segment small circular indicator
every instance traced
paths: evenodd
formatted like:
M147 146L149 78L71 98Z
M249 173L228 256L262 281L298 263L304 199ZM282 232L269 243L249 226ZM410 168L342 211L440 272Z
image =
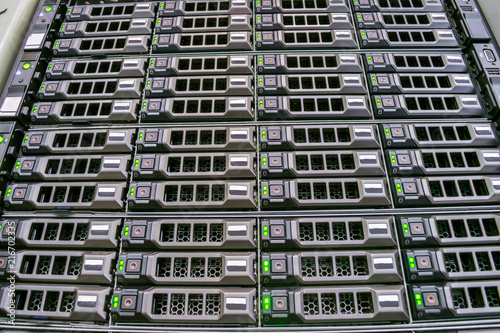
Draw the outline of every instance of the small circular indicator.
M282 308L284 307L284 303L283 300L277 300L275 304L276 304L276 307L281 309Z
M281 270L283 268L283 264L281 262L277 262L275 265L276 270Z
M142 234L142 229L140 228L135 228L134 230L134 234L138 236Z
M129 265L129 268L133 270L135 270L137 268L138 264L134 261L133 263L132 261Z
M436 302L436 298L432 295L428 295L430 296L427 296L427 302L430 304L434 304Z
M46 7L45 10L47 12L51 12L52 11L52 7L48 6L50 7Z
M132 299L128 298L124 300L124 304L127 308L128 307L132 306L133 302Z
M28 62L26 63L24 63L22 67L23 67L24 70L27 70L31 68L31 64Z
M0 136L0 144L4 142L5 140L3 136L1 134Z

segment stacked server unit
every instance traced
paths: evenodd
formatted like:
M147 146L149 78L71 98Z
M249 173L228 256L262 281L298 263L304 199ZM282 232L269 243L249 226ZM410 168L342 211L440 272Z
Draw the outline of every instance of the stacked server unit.
M500 150L497 123L500 112L499 53L478 5L472 0L188 0L132 2L46 0L39 5L0 101L0 189L2 196L0 223L0 313L15 315L19 329L31 330L33 324L85 330L200 330L235 329L239 330L384 331L411 332L429 328L488 328L500 325Z

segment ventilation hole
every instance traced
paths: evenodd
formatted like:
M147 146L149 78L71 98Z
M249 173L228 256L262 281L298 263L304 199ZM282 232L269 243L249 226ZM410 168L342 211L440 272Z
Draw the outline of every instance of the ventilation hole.
M173 224L169 224L165 223L161 225L160 232L160 240L163 242L173 242L174 240L175 231L174 233L175 225Z
M156 266L156 276L159 277L167 278L171 276L171 258L158 258Z
M315 277L316 275L316 267L315 258L313 257L302 257L301 260L301 273L302 277Z

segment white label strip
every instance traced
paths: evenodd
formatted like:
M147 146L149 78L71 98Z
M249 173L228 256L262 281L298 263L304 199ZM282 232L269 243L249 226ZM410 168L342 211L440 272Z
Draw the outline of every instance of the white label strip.
M231 130L231 135L248 135L248 131L244 130Z
M85 260L84 266L85 265L101 265L102 267L103 263L103 260Z
M247 186L239 185L232 185L228 188L231 190L238 191L247 191L248 189L248 187Z
M474 128L478 131L486 131L491 132L491 128L489 127L483 127L485 126L481 127L477 126Z
M106 188L100 188L98 192L112 193L116 192L116 189L114 188L104 187Z
M247 227L243 225L241 226L228 226L228 231L246 231L247 229Z
M233 297L229 297L227 298L226 299L226 303L229 304L247 304L247 302L246 298L239 298Z
M107 163L114 164L119 163L122 161L118 159L104 159L103 164Z
M115 107L128 107L130 106L130 102L115 102Z
M393 262L392 258L377 258L373 259L374 264L393 264Z
M109 230L109 225L93 225L91 228L91 230L96 230L94 231L103 230Z
M364 184L364 187L367 188L382 188L382 185L380 184L372 184L368 183L370 184Z
M247 266L247 262L243 260L228 260L227 262L227 266L232 266L245 267Z
M371 224L371 222L368 226L369 229L387 229L387 225L383 223L377 224L375 223Z
M359 158L363 160L366 159L368 159L373 160L377 158L377 156L375 155L359 155Z
M97 300L97 296L91 296L79 295L77 301L80 302L96 302Z
M124 64L138 64L139 62L139 60L137 59L126 59L128 60L124 60Z
M380 302L399 302L399 296L397 295L381 295L378 297L379 301Z
M230 161L233 162L247 162L248 160L248 158L246 157L230 157Z

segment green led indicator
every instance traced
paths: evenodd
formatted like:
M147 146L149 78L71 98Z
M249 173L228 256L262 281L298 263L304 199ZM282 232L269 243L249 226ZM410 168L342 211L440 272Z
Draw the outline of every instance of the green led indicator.
M415 261L413 257L409 257L408 260L409 260L409 264L411 268L415 268Z
M404 225L403 223L404 233L409 233L408 224L405 223Z
M12 190L10 187L7 191L7 192L6 196L9 197L10 197Z
M421 306L422 304L421 294L415 294L415 297L417 305Z
M31 64L28 62L26 63L24 63L22 67L24 70L27 70L31 68Z
M41 89L39 90L43 91L45 87L45 84L42 84Z
M137 168L139 164L139 159L137 159L136 158L134 167L136 167Z
M157 21L157 22L158 27L161 23L161 21L159 18Z
M259 100L259 106L262 107L263 107L263 100Z
M372 62L372 60L371 56L367 56L367 58L368 62Z
M151 68L154 64L154 60L151 60L150 63Z
M124 229L124 235L127 236L128 236L129 232L129 226L126 226Z
M265 157L263 157L262 160L264 166L267 165L267 158Z
M59 43L59 41L56 41L55 43L55 47L58 47Z
M390 136L390 131L387 127L385 130L386 134L386 136Z
M119 307L118 306L119 297L117 296L116 295L113 299L113 307L115 308Z
M0 144L4 142L5 140L3 136L1 134L0 136Z
M263 84L263 78L261 77L259 77L259 84Z
M52 64L49 64L48 69L49 70L51 70L52 66Z
M397 191L398 192L402 192L401 185L400 183L396 183Z
M268 236L268 226L263 226L263 236Z
M16 169L19 169L20 165L21 162L19 161L17 161L16 165Z
M154 42L157 42L157 36L154 37Z
M260 0L257 0L257 5L260 5Z
M52 7L46 7L45 10L47 12L51 12L52 11Z
M362 15L360 14L358 14L358 19L361 20L362 20Z
M143 104L142 108L145 109L146 109L147 103L145 102L143 102Z
M395 155L391 155L391 159L393 164L397 164L396 163Z
M261 33L258 33L257 35L257 39L259 39L260 41L261 37Z
M263 186L263 194L266 195L267 195L268 191L267 192L268 188L267 186Z
M67 14L68 12L68 14L71 13L71 8L68 8Z
M130 192L130 196L133 196L134 194L134 187L131 187Z
M257 16L257 21L260 22L261 20L261 16L259 16L261 15Z
M140 132L139 135L139 140L142 140L143 138L143 132Z
M163 9L164 8L164 4L162 3L160 3L160 9Z
M65 29L65 25L64 23L61 27L61 30L64 30Z
M377 98L377 105L380 106L381 106L381 102L380 98Z
M269 310L270 304L270 297L265 297L264 300L264 310Z
M376 77L374 76L372 76L372 82L376 84L377 82Z
M262 130L262 138L264 138L265 140L266 136L266 131L264 130Z
M269 270L269 262L270 261L267 260L263 261L263 266L264 266L263 268L264 272L268 272Z
M259 64L262 64L263 62L263 58L261 57L259 57Z
M25 144L28 140L29 136L27 135L26 135L24 140Z
M147 83L147 87L150 87L151 85L151 80L148 80Z
M366 38L366 34L365 31L362 31L361 33L363 38Z

